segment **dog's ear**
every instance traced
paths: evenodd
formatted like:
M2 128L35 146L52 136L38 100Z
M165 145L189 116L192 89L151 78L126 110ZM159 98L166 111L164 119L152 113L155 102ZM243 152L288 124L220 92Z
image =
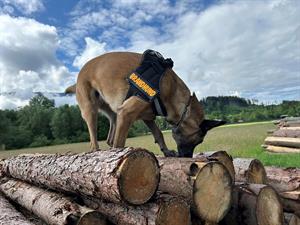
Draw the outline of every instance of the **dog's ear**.
M200 130L201 128L202 132L206 133L209 130L215 127L216 127L226 124L226 121L218 120L208 120L204 119L202 123L200 125Z

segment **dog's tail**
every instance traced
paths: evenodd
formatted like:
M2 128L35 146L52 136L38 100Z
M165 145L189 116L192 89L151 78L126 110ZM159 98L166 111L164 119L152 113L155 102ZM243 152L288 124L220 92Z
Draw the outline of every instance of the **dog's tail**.
M76 92L76 84L75 84L71 86L69 86L69 87L65 89L65 94L75 94Z

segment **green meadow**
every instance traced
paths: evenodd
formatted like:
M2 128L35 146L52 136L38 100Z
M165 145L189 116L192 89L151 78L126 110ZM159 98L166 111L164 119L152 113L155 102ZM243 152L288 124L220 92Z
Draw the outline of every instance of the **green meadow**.
M203 143L196 148L195 152L213 151L220 150L225 150L234 157L252 158L256 158L262 161L264 165L270 166L271 165L283 167L300 167L300 154L281 154L269 153L260 147L267 135L267 131L271 129L275 129L275 126L270 122L259 122L257 123L251 123L227 125L211 130L207 135ZM0 158L5 158L19 154L30 153L54 153L77 152L84 152L89 150L89 143L80 143L50 146L34 148L30 148L15 150L0 151ZM157 154L160 154L159 146L154 143L154 138L150 135L141 136L127 139L126 146L143 147ZM164 136L167 144L170 149L176 149L176 146L170 131L165 131ZM104 141L100 141L100 149L107 149L108 147Z

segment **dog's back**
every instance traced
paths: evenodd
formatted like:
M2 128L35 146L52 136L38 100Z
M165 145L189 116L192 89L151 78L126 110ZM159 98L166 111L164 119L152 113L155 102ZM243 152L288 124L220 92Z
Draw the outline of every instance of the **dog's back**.
M137 53L125 52L111 52L113 53L108 53L95 58L86 63L79 73L77 81L76 89L77 95L78 92L87 91L92 92L93 89L98 92L100 96L104 101L110 105L111 109L116 113L118 106L120 106L124 100L128 90L129 86L126 80L126 76L138 66L140 62L142 55Z

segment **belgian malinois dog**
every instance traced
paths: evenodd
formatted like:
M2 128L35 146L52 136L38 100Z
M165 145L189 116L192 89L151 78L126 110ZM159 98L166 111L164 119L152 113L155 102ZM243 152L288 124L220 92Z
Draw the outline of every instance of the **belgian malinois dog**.
M143 120L152 133L156 142L165 156L193 157L193 152L195 147L202 142L208 130L217 126L223 125L225 121L204 120L204 112L194 92L193 95L185 84L176 74L172 69L167 69L160 83L160 97L166 109L167 113L166 119L172 126L172 134L177 144L178 154L174 151L167 148L161 131L155 123L155 115L150 103L136 96L125 99L129 88L129 84L126 78L134 69L138 67L142 58L141 54L129 52L114 52L104 54L91 60L84 65L79 74L76 84L66 89L66 93L76 93L76 97L80 108L83 119L86 121L89 131L92 151L99 149L97 138L97 115L100 110L110 121L110 127L107 139L108 145L115 147L124 147L129 128L137 120Z

